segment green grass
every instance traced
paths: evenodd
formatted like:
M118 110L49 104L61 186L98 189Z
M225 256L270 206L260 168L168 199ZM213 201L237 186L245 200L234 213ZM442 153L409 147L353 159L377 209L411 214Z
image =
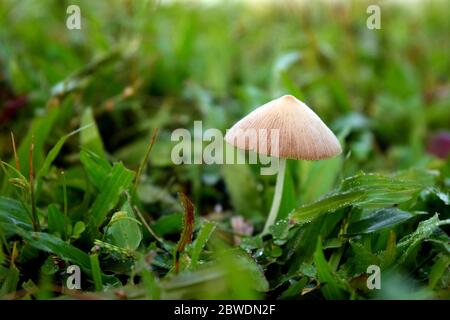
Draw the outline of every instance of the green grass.
M419 7L382 2L382 30L366 29L367 3L352 0L343 5L320 2L312 4L286 3L259 7L237 3L225 5L177 4L159 5L151 1L74 1L81 6L82 31L70 31L65 28L67 2L53 0L37 1L4 0L0 5L0 244L0 299L94 298L181 299L449 299L450 161L427 152L429 141L439 132L450 132L449 31L447 2L435 0ZM260 176L259 165L174 165L171 160L171 132L177 128L192 129L194 120L203 120L203 127L224 131L257 106L286 93L294 94L310 106L338 136L345 152L339 157L318 162L288 161L279 220L265 237L258 236L269 213L276 176ZM82 292L69 292L65 288L68 266L75 264L81 268ZM370 264L381 268L381 290L368 290L366 283ZM244 226L232 222L237 215L244 217Z

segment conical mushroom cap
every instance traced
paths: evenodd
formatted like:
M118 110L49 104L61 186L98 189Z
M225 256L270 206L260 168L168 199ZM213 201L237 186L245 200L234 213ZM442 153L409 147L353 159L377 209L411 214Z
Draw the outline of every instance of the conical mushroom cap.
M310 160L316 160L329 158L340 154L342 151L339 141L333 133L316 114L305 104L293 96L287 95L271 101L256 109L238 122L228 131L225 137L226 142L240 149L249 150L262 154L283 158ZM278 140L278 149L273 142L273 140ZM279 139L276 139L276 131L279 135Z

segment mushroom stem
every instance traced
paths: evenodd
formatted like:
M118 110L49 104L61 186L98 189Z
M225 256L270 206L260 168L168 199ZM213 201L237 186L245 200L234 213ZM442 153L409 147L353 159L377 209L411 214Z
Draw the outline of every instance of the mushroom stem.
M276 182L275 191L270 212L266 221L265 227L264 228L262 234L263 235L267 234L269 230L269 227L273 225L276 221L282 197L283 192L284 182L286 167L286 158L280 158L279 167Z

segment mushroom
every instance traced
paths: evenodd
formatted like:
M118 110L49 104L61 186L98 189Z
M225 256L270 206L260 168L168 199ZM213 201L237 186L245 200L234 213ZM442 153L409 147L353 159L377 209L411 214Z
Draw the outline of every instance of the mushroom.
M279 164L274 196L270 212L263 230L263 235L269 231L269 227L275 223L282 197L286 164L286 159L307 160L319 160L334 157L343 151L337 138L313 110L292 95L285 95L260 106L235 124L226 134L225 141L239 149L250 150L260 154L279 158ZM274 146L269 143L269 136L273 129L278 131L278 145ZM250 135L246 132L259 132L263 130L265 134ZM242 139L243 134L246 138Z

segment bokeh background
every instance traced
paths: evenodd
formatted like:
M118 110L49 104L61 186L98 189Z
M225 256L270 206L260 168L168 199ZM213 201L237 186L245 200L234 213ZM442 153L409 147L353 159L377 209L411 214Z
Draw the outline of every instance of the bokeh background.
M211 203L222 196L215 191L221 188L221 172L219 167L187 168L173 167L170 158L170 133L175 127L192 128L194 120L203 120L204 128L217 128L223 131L256 107L285 93L293 94L309 105L345 143L344 162L335 164L322 186L298 199L308 201L330 189L338 175L344 177L359 171L390 171L428 164L448 156L450 120L449 45L449 6L447 1L376 1L382 10L380 30L369 30L366 26L368 1L229 1L225 2L207 1L5 1L0 4L0 157L11 158L10 130L19 142L24 138L33 119L45 117L51 108L61 108L64 112L45 129L53 133L46 143L50 147L62 135L75 128L87 107L94 112L108 154L132 167L138 166L152 128L159 127L160 133L151 162L157 175L153 175L156 185L178 182L193 190L197 202ZM65 27L67 6L77 4L81 7L82 30L69 30ZM72 161L70 146L60 162ZM202 175L201 182L191 182L185 177Z

